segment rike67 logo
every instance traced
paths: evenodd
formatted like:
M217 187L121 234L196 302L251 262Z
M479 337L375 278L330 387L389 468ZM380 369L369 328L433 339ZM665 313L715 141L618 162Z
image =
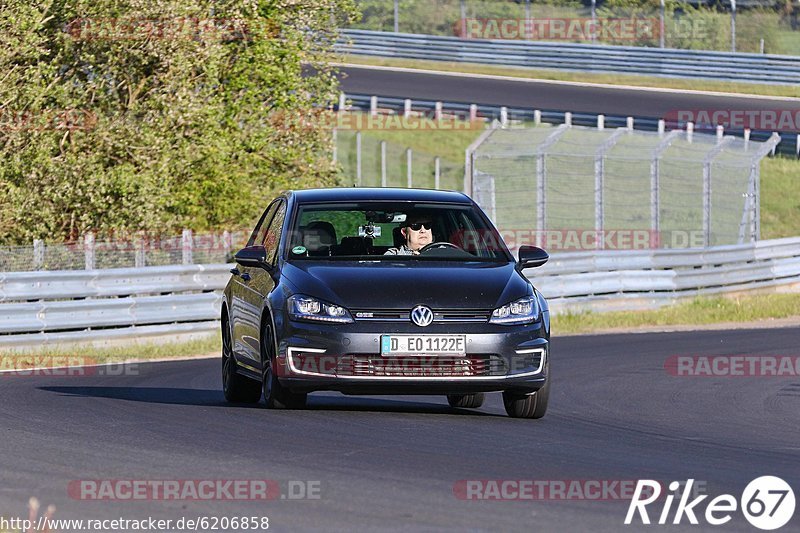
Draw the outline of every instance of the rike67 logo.
M791 520L795 509L795 495L789 484L782 479L774 476L762 476L751 481L744 490L739 501L731 494L722 494L707 502L704 514L700 512L701 504L709 495L700 495L691 500L693 479L689 479L685 484L677 481L671 482L668 487L669 492L663 500L663 506L656 523L663 525L670 523L676 525L686 518L690 524L698 525L698 514L710 525L721 525L729 523L739 507L746 520L753 526L762 530L775 530L784 526ZM637 514L642 524L651 524L651 519L648 513L647 506L657 501L661 502L662 485L656 480L638 480L624 523L630 525ZM679 500L673 515L672 506L677 496ZM682 493L678 493L683 486Z

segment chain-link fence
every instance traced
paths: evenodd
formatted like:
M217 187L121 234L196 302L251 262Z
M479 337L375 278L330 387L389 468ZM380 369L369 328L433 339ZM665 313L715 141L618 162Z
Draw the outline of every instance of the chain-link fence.
M800 55L800 5L798 1L748 0L713 2L661 2L641 1L620 2L561 0L357 0L363 16L352 28L395 32L458 36L469 39L510 39L674 48Z
M153 236L142 233L123 238L96 240L93 234L84 235L77 242L63 243L48 243L38 240L28 246L0 246L0 272L51 270L81 270L191 264L209 264L230 262L233 253L244 246L250 234L246 231L223 232L212 234L196 234L186 229L180 236Z
M765 144L727 136L682 131L644 132L621 128L615 130L563 125L557 126L542 125L530 128L489 130L471 151L468 173L473 197L492 218L511 248L533 243L554 250L677 248L703 247L750 242L759 239L759 184L760 160L773 150L780 137L776 134Z

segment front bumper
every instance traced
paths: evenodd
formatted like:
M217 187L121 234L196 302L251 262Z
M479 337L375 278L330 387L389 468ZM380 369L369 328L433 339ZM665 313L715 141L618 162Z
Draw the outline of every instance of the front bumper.
M462 324L432 325L423 330L412 324L384 323L358 323L339 325L287 321L283 322L278 349L277 372L281 384L295 392L329 390L352 394L462 394L508 390L523 394L538 390L546 383L549 364L549 341L542 322L521 326L506 326L487 324ZM467 341L466 354L457 356L420 355L397 357L385 357L380 355L380 337L386 334L465 334Z

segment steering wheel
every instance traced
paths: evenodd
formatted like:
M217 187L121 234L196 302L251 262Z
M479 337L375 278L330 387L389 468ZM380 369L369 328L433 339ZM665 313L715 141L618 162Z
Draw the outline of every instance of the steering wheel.
M463 249L456 245L449 242L443 241L439 241L441 242L436 242L426 245L420 249L420 254L422 254L429 250L436 249L454 249L458 250L463 251Z

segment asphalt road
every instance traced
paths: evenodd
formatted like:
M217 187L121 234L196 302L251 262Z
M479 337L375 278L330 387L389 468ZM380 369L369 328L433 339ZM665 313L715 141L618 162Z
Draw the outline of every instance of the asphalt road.
M126 368L129 375L57 376L0 376L0 417L3 482L0 486L0 516L23 516L29 496L57 506L56 518L171 518L206 516L268 516L273 530L373 531L377 530L568 531L637 531L644 527L623 527L628 501L479 501L458 499L453 491L459 480L683 480L691 478L704 482L707 494L731 493L738 498L749 480L767 474L778 475L800 491L800 377L711 378L670 376L664 366L671 355L799 355L800 327L770 330L616 335L555 338L553 342L553 391L549 414L540 421L507 419L498 394L491 394L481 410L451 409L442 397L354 397L322 393L311 396L308 411L275 411L223 402L218 359L142 364ZM319 499L296 501L95 501L68 494L70 480L213 480L268 479L278 481L285 496L289 481L319 481ZM699 530L755 531L738 511L725 527L700 526ZM684 517L683 526L657 527L648 530L693 531ZM800 530L800 510L782 531Z
M799 110L800 100L771 99L683 93L672 90L642 90L608 87L584 86L517 80L503 80L378 69L347 66L341 69L341 86L346 93L440 101L564 111L659 118L680 110L732 110L739 111L762 110Z

